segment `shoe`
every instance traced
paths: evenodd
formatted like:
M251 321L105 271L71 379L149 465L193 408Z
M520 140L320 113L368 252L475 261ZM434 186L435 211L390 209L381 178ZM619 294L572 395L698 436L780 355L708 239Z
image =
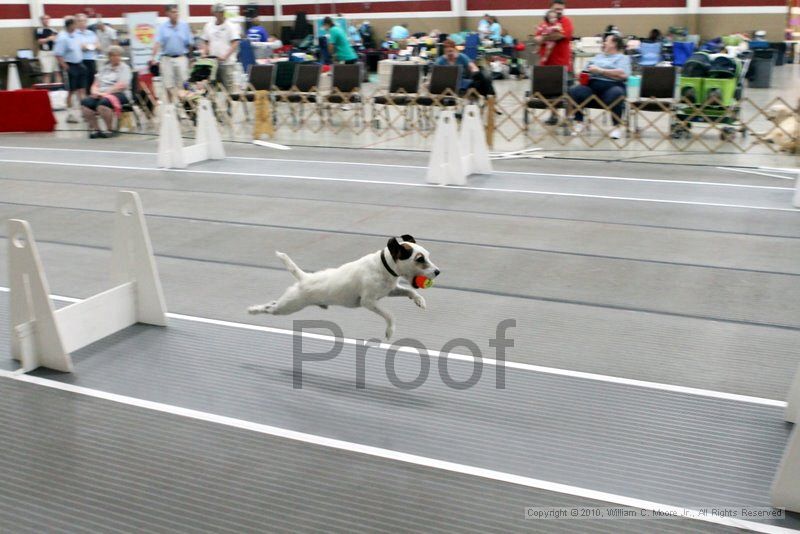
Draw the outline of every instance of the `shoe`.
M109 138L113 137L113 134L111 132L107 132L103 131L104 132L97 132L97 137L100 138Z
M584 130L584 124L581 122L576 122L573 126L572 134L573 136L577 136L581 134Z
M622 138L622 131L618 128L614 128L609 134L611 139L617 140Z
M349 111L351 109L350 106L346 105L342 105L340 108L341 111Z
M553 126L558 124L558 119L555 115L551 115L545 122L545 125Z
M70 123L75 124L80 122L78 118L71 114L69 114L66 120L67 123Z
M100 131L94 131L89 134L89 138L91 139L95 139L100 138L102 134L101 133Z

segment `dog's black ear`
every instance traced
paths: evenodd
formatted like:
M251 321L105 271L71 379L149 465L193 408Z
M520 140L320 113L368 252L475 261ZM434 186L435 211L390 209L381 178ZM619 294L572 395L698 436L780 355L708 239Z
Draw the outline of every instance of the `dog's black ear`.
M401 245L395 237L393 237L388 240L387 245L388 248L392 257L395 261L407 259L412 255L412 248L406 245ZM402 240L406 241L405 236L401 236Z
M405 234L400 237L404 240L404 241L412 243L416 243L416 242L413 236L406 234Z
M387 243L387 247L389 251L392 258L396 260L400 252L400 246L396 238L392 236Z

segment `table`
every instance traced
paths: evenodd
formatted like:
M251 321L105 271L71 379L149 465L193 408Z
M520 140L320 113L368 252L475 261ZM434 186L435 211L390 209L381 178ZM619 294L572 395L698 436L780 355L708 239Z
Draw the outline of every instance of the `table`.
M55 129L56 121L51 108L48 91L42 90L24 90L0 91L0 131L7 132L50 132Z

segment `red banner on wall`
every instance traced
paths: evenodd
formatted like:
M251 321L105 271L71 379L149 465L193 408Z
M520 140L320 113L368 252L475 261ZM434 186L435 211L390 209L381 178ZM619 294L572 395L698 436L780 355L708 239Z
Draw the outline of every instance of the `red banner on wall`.
M51 17L56 18L62 18L85 12L86 7L91 7L94 12L101 15L105 18L119 18L123 17L125 13L151 11L156 11L160 16L164 16L164 10L165 4L151 4L147 5L137 4L87 4L88 5L70 4L47 4L43 6L44 12Z
M0 19L25 19L30 18L29 4L0 4Z
M365 13L417 12L421 13L451 11L451 0L402 0L383 2L370 2L366 0L362 2L324 3L295 4L283 5L282 10L283 15L292 15L301 12L311 15L322 14L353 13Z

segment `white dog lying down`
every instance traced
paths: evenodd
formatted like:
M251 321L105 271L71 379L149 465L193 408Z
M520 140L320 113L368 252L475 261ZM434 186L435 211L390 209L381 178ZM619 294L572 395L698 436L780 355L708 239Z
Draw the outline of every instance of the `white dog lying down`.
M763 140L780 146L782 151L794 153L800 151L800 141L797 137L798 127L796 113L785 105L773 105L768 109L766 114L768 119L776 125L763 137Z
M383 317L386 322L385 339L392 338L394 327L394 317L378 305L377 301L384 297L404 296L412 299L418 307L425 309L425 300L415 289L399 286L399 277L404 278L416 289L415 278L421 275L433 280L441 272L430 260L428 251L417 244L411 235L390 238L385 248L339 267L311 273L304 272L283 252L275 252L290 273L297 279L296 283L288 288L279 299L265 304L252 306L247 310L252 314L264 313L276 315L288 315L309 306L316 305L326 309L330 304L348 307L363 307Z

